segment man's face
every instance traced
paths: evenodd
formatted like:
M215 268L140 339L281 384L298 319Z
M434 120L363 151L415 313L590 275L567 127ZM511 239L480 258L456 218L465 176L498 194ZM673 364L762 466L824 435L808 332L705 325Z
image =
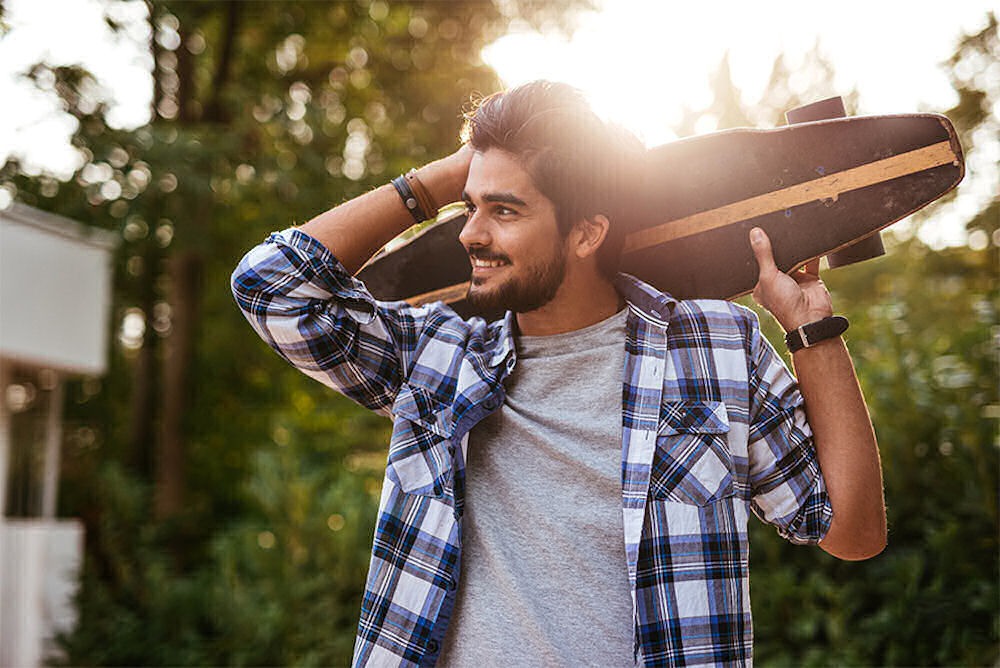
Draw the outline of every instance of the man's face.
M463 198L469 208L469 218L459 237L470 256L472 272L468 298L476 308L489 311L508 310L520 313L536 310L552 300L564 278L567 252L564 238L559 234L554 204L535 188L530 175L512 155L494 148L482 153L477 152L472 159Z

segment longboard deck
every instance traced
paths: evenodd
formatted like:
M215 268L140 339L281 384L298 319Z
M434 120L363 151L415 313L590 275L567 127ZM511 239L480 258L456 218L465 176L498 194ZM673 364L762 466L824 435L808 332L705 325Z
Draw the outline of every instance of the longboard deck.
M649 149L646 184L637 184L636 210L637 228L627 235L621 269L679 298L734 298L753 290L758 272L748 240L749 229L759 225L770 235L777 265L785 272L859 241L929 204L956 186L964 175L963 155L954 128L946 117L930 113L892 116L862 116L812 122L765 130L737 129L693 137ZM449 303L465 316L474 313L464 299L470 274L469 260L457 238L465 222L465 213L446 216L403 245L370 261L358 275L377 298L418 304L441 300Z

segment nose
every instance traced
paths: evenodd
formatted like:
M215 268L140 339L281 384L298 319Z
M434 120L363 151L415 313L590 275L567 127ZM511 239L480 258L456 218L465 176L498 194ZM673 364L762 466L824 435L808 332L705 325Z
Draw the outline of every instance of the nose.
M484 247L489 245L491 240L488 228L478 210L471 214L467 214L467 219L460 233L459 238L460 243L467 249L471 248L475 246Z

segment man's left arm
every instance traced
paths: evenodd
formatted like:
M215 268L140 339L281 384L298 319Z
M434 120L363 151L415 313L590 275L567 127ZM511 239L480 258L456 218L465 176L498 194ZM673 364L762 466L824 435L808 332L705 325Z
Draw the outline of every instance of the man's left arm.
M828 531L819 544L826 552L843 559L856 560L869 558L881 552L886 544L886 518L880 460L874 431L852 362L843 339L837 336L793 353L793 364L833 512L833 519ZM774 263L771 246L766 234L756 228L751 233L751 244L760 268L759 280L753 294L755 300L772 314L786 332L833 315L831 296L817 274L818 262L790 275L781 272Z

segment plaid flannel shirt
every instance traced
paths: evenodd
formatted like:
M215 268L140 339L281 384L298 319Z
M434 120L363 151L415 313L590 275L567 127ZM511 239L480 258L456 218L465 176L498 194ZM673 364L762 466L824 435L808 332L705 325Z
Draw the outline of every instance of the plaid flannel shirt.
M625 553L633 604L635 660L647 666L743 665L751 662L752 636L749 594L747 522L751 511L795 543L816 543L825 533L833 516L794 379L759 330L754 312L729 302L709 300L678 301L623 273L616 284L628 303L622 414L622 504ZM274 234L244 257L231 279L236 300L257 333L291 364L368 408L392 416L394 423L354 654L355 666L433 666L452 613L459 578L466 453L470 428L504 402L504 380L516 363L512 315L490 324L477 317L466 321L440 303L420 307L376 301L319 242L295 228Z

